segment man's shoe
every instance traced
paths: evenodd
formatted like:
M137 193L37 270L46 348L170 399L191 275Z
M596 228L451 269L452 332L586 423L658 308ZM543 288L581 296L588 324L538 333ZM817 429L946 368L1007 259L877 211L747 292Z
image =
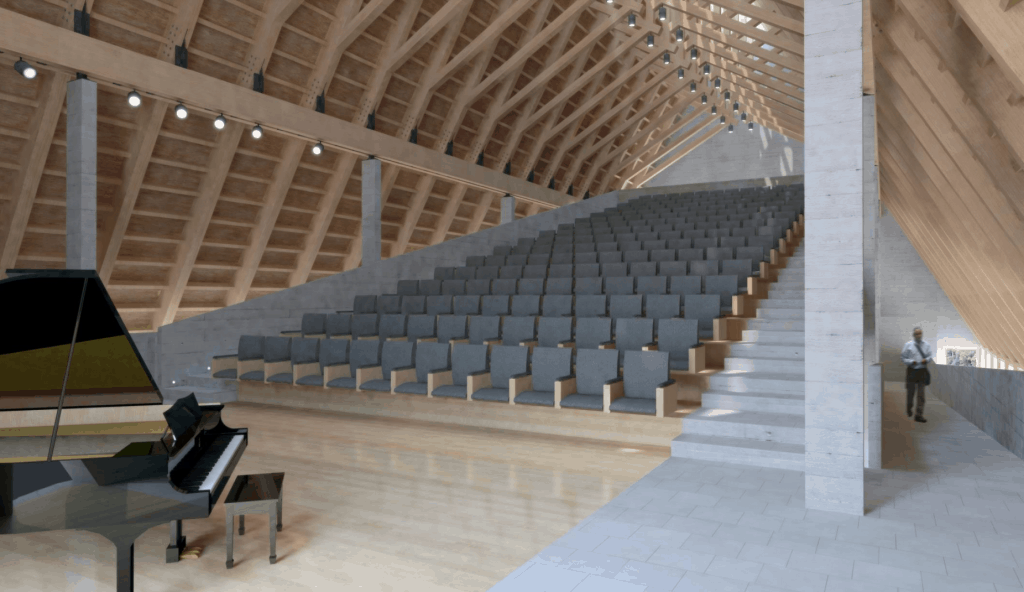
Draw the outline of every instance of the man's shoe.
M909 418L913 417L913 413L912 409L908 409L907 412L907 417Z
M914 421L922 423L927 423L927 421L924 417L918 416L914 418Z

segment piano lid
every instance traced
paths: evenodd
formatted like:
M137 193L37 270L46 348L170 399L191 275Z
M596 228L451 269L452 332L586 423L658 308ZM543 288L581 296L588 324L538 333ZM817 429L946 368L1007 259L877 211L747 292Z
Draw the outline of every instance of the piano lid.
M163 404L163 398L96 272L91 270L8 270L9 278L0 281L0 301L3 305L5 327L0 336L0 410L57 409L66 372L67 385L63 408ZM77 319L79 323L70 365L68 360Z

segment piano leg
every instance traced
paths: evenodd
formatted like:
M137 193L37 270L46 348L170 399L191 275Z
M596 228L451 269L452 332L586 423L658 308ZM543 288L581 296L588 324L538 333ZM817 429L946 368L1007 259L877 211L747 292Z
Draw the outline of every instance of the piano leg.
M245 528L245 524L244 522L245 518L245 514L240 514L238 517L239 521L239 525L238 534L240 535L244 535Z
M134 588L134 541L129 542L121 542L116 545L117 580L116 589L117 592L133 592Z
M269 561L272 565L276 563L276 538L277 528L275 528L275 522L279 525L280 516L278 512L278 504L275 503L270 506L269 515L269 531L270 553Z
M226 524L226 567L230 570L233 566L233 547L234 525L234 516L229 506L225 504Z
M276 530L280 532L282 529L283 507L283 495L277 499L277 521Z
M171 563L178 562L181 552L183 552L186 546L186 538L183 534L182 523L181 519L170 522L170 542L166 549L166 563Z

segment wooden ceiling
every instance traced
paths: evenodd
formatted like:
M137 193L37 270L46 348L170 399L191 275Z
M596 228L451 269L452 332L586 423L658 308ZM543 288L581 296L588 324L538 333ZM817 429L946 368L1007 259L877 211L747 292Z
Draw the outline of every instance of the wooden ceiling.
M722 129L704 124L678 138L677 130L717 105L733 121L733 113L714 92L705 107L688 91L691 80L709 91L700 68L706 61L754 122L802 139L802 0L669 1L668 20L659 22L655 3L575 0L85 0L91 19L90 37L153 59L173 63L175 45L188 46L188 70L251 90L254 73L265 73L264 94L310 110L323 92L326 115L363 126L373 112L376 133L408 140L415 129L417 144L443 153L451 141L453 157L475 163L481 153L484 167L525 179L576 197L641 184L659 172L652 167L674 150L688 151ZM129 108L117 79L92 76L100 85L98 135L98 268L131 330L145 330L356 267L360 264L360 154L330 147L317 158L309 152L310 141L270 129L258 142L238 120L216 132L209 112L194 109L185 121L173 117L173 102L146 97L141 108ZM35 81L22 78L11 67L18 56L0 53L0 268L59 268L64 266L64 97L72 69L43 66ZM384 161L383 254L394 256L497 224L500 193ZM69 30L84 0L0 0L0 7ZM553 205L534 201L516 206L519 218L546 210ZM637 14L636 29L626 23L630 12ZM674 40L679 26L686 32L682 44ZM699 48L700 60L689 60L691 47Z

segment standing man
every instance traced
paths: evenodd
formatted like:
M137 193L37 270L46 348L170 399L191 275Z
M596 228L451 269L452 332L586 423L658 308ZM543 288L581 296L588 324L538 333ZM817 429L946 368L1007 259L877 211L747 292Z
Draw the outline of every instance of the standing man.
M914 417L915 421L923 423L927 421L923 416L925 400L924 390L926 385L930 384L930 374L927 368L928 361L934 362L932 351L928 344L922 339L923 333L920 327L915 327L913 331L913 339L905 344L901 356L903 363L907 365L906 387L907 391L907 417ZM914 394L915 386L917 391L917 403L916 416L913 412Z

